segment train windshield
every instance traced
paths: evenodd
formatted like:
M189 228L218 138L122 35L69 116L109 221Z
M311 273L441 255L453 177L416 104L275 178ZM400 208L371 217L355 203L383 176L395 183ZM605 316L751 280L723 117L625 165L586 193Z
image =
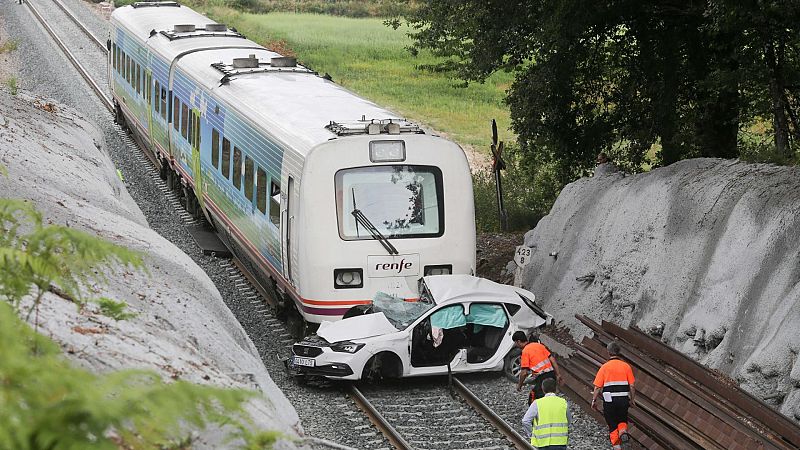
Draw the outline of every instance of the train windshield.
M344 240L376 239L363 222L356 220L353 211L360 211L382 236L389 238L440 237L444 231L444 220L442 178L441 172L436 166L392 165L354 168L341 170L335 174L336 197L339 233Z

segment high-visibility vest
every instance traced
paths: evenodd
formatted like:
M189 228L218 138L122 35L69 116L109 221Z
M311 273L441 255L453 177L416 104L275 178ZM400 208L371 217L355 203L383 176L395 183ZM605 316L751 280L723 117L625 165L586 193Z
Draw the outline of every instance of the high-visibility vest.
M536 375L554 370L549 358L550 357L550 353L544 345L534 342L526 345L522 352L522 367L529 369Z
M561 445L566 446L568 443L568 433L567 402L562 398L555 395L546 395L546 396L535 400L538 412L537 416L532 423L531 444L536 447L544 447L554 445Z
M623 398L627 399L629 397L630 387L635 381L630 365L616 357L613 357L599 369L594 381L594 386L603 390L603 400L607 403L613 402L617 398Z

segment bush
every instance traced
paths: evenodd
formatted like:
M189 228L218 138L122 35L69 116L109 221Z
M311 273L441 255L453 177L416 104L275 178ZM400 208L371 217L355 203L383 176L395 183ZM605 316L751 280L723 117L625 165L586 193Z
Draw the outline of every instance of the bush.
M562 187L557 178L555 168L543 164L523 165L518 153L509 147L506 151L506 168L501 175L505 206L507 213L509 231L523 231L531 229L548 213ZM501 231L497 205L494 174L489 170L473 172L473 182L476 217L476 227L479 232Z

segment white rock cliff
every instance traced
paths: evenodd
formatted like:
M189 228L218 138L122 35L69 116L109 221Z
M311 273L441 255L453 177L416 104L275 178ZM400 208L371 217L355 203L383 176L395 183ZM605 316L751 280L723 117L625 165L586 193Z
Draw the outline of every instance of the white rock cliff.
M576 313L626 326L635 324L692 357L737 379L746 390L772 403L787 416L800 420L800 364L797 359L800 341L800 168L711 159L692 159L636 176L601 169L595 177L581 179L565 187L549 214L525 236L525 244L533 248L532 262L517 274L516 283L534 292L545 308L579 335L588 331L573 318Z

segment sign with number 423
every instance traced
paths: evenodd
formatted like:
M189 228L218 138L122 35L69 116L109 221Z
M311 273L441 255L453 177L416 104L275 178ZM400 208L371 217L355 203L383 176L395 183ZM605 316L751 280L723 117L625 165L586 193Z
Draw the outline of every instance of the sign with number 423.
M532 248L525 246L517 246L514 257L514 261L518 267L525 267L530 261L532 253Z

